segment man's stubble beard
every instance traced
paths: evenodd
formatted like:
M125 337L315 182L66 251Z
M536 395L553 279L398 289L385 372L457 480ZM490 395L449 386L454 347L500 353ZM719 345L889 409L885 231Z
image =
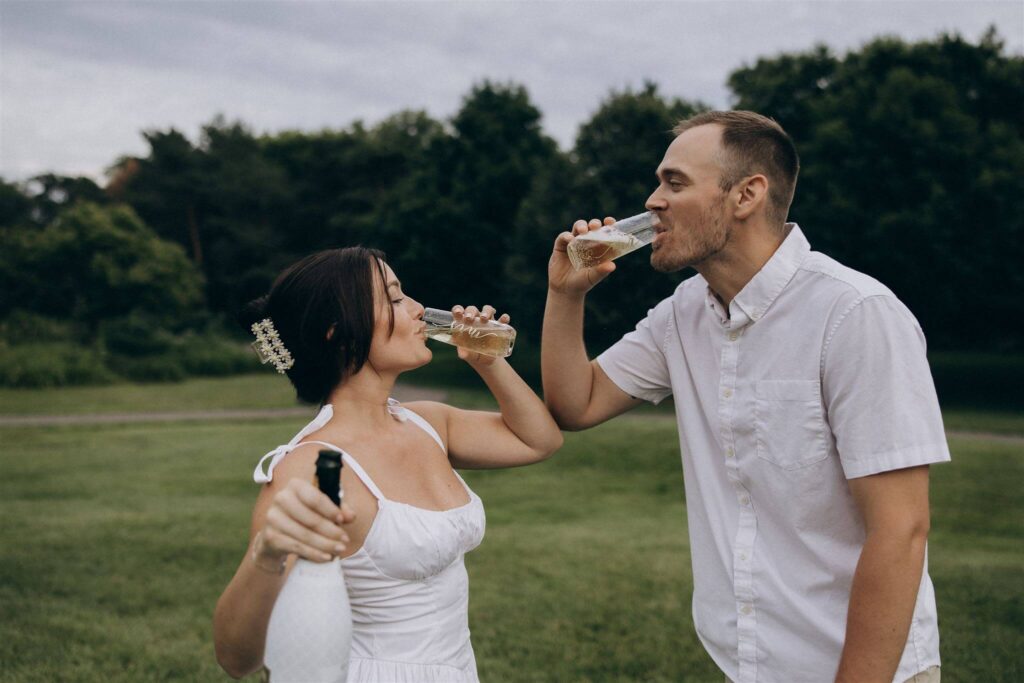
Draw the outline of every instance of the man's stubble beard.
M651 253L651 265L654 270L663 273L675 272L688 267L696 267L718 254L729 242L731 235L731 229L723 224L722 209L727 195L723 192L719 198L707 209L702 211L697 232L692 230L686 236L689 241L668 253L664 246ZM681 227L677 226L673 228L673 233ZM673 238L681 235L672 234Z

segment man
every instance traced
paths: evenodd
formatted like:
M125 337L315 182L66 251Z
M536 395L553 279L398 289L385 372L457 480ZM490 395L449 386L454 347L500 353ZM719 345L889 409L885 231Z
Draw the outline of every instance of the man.
M700 641L730 681L748 683L939 681L938 628L933 588L925 566L929 524L928 464L950 460L921 330L910 311L882 284L811 250L799 226L785 222L800 165L791 139L776 122L751 112L705 112L680 123L656 173L659 184L645 205L658 216L650 264L667 273L691 266L699 272L651 310L634 330L592 362L588 360L582 338L585 293L616 269L612 262L575 272L564 253L573 237L601 226L600 221L579 222L557 238L551 259L542 344L543 387L550 410L563 429L580 430L595 426L640 404L674 395L683 463L694 579L693 618Z

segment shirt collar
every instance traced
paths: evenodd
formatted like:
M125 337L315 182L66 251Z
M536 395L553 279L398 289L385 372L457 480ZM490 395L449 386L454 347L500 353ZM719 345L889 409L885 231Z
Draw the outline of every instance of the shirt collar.
M810 244L796 223L786 223L788 234L773 255L736 296L730 305L730 321L734 327L760 320L795 274L799 267L810 251ZM709 301L716 301L713 292L708 288Z

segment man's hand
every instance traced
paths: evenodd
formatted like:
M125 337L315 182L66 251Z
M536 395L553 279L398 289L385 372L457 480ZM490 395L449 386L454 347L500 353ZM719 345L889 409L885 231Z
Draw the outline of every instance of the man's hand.
M573 224L572 231L559 234L555 241L548 268L549 282L549 290L554 293L577 297L581 297L616 269L615 263L609 261L594 267L575 271L567 255L568 244L577 236L602 227L602 222L597 219L591 219L589 223L580 219ZM603 225L612 225L616 221L608 216L604 220Z

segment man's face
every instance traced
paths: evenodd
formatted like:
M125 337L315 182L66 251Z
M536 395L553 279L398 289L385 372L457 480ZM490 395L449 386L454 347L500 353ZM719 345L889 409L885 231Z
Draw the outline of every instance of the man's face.
M724 209L728 193L721 190L719 184L722 172L716 152L721 148L721 127L710 123L690 129L677 137L669 146L656 172L659 184L646 203L646 207L658 216L657 234L652 245L651 265L660 272L673 272L689 266L698 266L724 249L729 240L730 232Z

